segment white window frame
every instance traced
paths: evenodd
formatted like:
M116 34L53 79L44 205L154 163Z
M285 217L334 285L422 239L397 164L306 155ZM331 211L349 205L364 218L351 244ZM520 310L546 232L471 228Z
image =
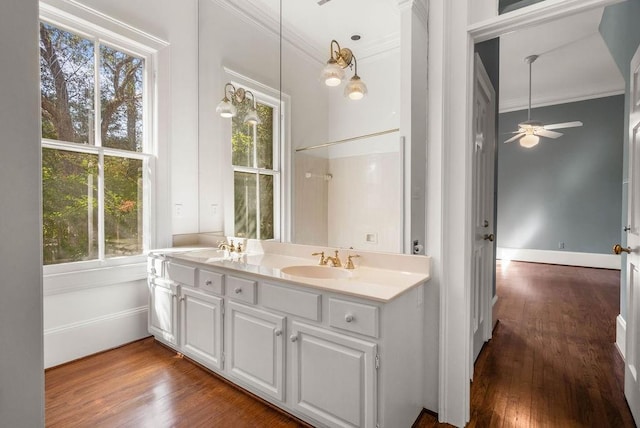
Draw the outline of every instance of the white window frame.
M232 165L231 132L231 121L227 119L220 119L226 121L228 129L228 138L225 143L228 147L224 152L228 153L229 176L226 180L225 195L224 235L233 237L235 233L234 182L234 175L236 171L241 172L272 175L274 179L273 223L274 235L271 241L286 241L290 234L286 225L290 210L289 206L290 182L290 162L288 154L287 105L287 98L282 98L279 91L225 67L225 74L229 77L228 81L237 88L241 87L252 92L257 102L274 108L273 160L273 169L268 169Z
M99 259L46 265L42 267L46 286L48 282L56 283L55 278L60 280L59 286L64 288L61 282L70 279L63 274L98 272L103 268L129 266L121 280L140 276L140 269L131 270L130 266L139 265L145 262L147 252L155 246L155 182L157 175L157 157L159 150L157 139L157 84L158 52L169 44L154 37L78 3L56 3L57 7L52 6L48 2L40 1L40 21L74 33L94 42L105 45L131 55L142 58L145 62L143 94L143 139L141 152L113 149L101 146L99 136L94 146L42 139L42 148L51 148L97 155L101 160L106 156L115 156L143 160L143 251L139 255L104 258L104 210L101 205L98 210L99 222ZM103 172L100 170L98 192L104 192ZM99 111L97 107L95 133L99 134ZM99 97L99 91L95 91L95 97ZM84 282L80 277L77 282ZM101 194L100 203L103 199Z

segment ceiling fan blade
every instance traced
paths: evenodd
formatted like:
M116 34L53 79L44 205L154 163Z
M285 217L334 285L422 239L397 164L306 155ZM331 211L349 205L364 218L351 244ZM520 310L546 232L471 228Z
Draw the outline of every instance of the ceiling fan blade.
M545 129L538 129L533 133L539 136L556 139L564 134L562 133Z
M526 135L525 133L520 133L516 135L505 141L503 142L505 143L509 143L514 141Z
M583 126L583 123L580 121L574 121L572 122L558 123L554 124L544 125L544 129L549 130L565 128L578 127Z

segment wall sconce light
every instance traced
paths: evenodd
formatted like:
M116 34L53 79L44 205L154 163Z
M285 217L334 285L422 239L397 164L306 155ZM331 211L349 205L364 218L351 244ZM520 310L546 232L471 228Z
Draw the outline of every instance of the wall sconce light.
M345 75L344 69L347 67L354 68L354 75L345 87L344 95L353 100L358 100L363 98L367 93L367 88L365 84L358 75L357 70L357 59L351 50L347 48L341 48L339 44L336 40L332 40L330 44L330 58L322 71L321 76L327 86L339 86ZM334 44L338 48L334 52Z
M224 96L222 100L217 106L216 111L222 118L231 118L237 116L237 109L233 102L240 104L246 101L252 103L249 112L245 115L244 122L245 124L256 125L260 123L260 121L257 113L255 97L253 93L240 87L236 89L232 83L225 83ZM247 99L250 94L251 100Z

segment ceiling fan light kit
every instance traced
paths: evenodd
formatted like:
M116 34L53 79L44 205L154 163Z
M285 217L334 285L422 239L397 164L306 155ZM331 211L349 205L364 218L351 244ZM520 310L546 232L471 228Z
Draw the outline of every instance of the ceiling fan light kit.
M509 143L519 139L519 145L525 148L531 148L537 145L542 137L556 139L564 134L552 130L558 129L582 126L583 122L577 121L544 125L541 121L531 120L532 79L532 63L538 59L539 55L526 56L524 60L529 66L529 85L528 108L527 121L518 124L518 130L514 132L514 136L504 142Z

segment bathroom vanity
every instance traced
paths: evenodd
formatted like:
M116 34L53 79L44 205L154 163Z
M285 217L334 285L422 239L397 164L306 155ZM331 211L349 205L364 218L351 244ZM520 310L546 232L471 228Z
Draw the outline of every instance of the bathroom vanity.
M297 245L268 243L265 247L239 254L214 248L158 250L149 256L148 263L150 299L149 330L156 339L232 382L315 426L346 427L410 427L422 411L425 360L437 361L437 349L425 350L424 293L429 274L429 257L360 252L353 269L318 265L318 256L312 258L311 253L322 251L333 255L333 250ZM340 256L346 262L349 253L342 249Z

